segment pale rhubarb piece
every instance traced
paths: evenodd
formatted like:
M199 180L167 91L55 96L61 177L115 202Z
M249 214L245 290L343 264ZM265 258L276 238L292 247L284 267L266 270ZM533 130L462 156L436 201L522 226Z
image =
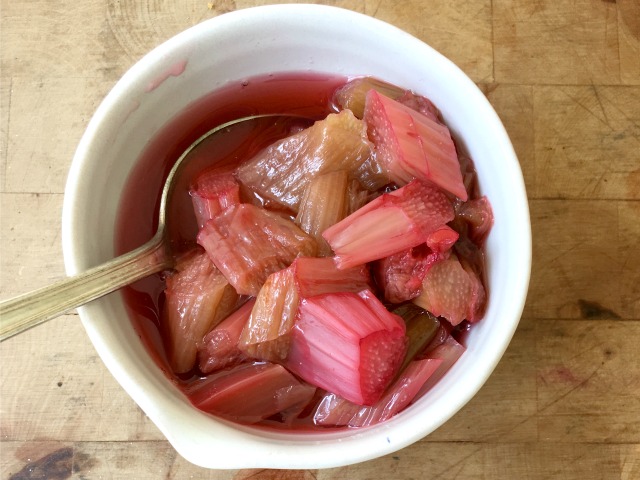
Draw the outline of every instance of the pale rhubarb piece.
M422 283L427 272L435 262L448 258L450 250L441 253L432 251L425 243L416 247L410 248L376 261L372 269L379 288L382 290L384 298L391 303L400 303L414 298L422 292Z
M247 355L254 358L276 362L285 359L289 351L290 333L293 327L298 309L299 298L295 283L294 274L292 268L287 268L270 275L258 293L255 304L251 312L249 320L243 330L239 340L238 347Z
M456 211L456 219L464 221L468 224L467 234L474 243L479 246L483 244L493 225L494 218L491 206L486 196L483 196L478 198L467 201L457 206Z
M343 270L337 268L332 258L298 257L290 267L270 275L258 295L248 321L243 330L238 346L245 354L257 359L276 362L286 359L289 349L291 332L295 322L300 299L322 294L336 292L358 292L371 287L368 269L364 266Z
M306 405L314 396L316 389L308 384L301 382L280 365L269 363L250 363L236 366L229 370L224 370L191 384L185 392L193 405L202 410L231 420L247 424L255 423L299 405Z
M332 250L322 236L323 231L346 217L351 212L347 211L349 205L347 196L349 185L348 171L344 170L338 170L317 176L311 179L304 190L295 222L301 229L313 237L318 242L318 256L332 256Z
M291 371L311 384L336 394L359 405L371 405L377 402L397 371L405 355L406 348L405 325L401 318L389 312L371 292L365 291L358 293L332 293L314 296L301 301L298 311L298 318L292 331L289 354L284 365Z
M405 303L392 311L401 317L405 322L408 341L407 352L400 371L403 371L408 365L412 361L427 348L437 335L441 327L440 322L437 318L427 311L411 303Z
M444 125L371 89L367 96L364 118L370 140L373 142L377 161L393 182L403 185L415 178L425 181L430 181L464 201L469 197L465 188L455 146L448 128Z
M441 331L436 334L436 338L432 343L437 344L432 348L431 346L427 347L427 352L419 357L421 359L431 359L440 360L441 362L435 372L431 375L420 389L415 398L419 399L433 387L451 368L460 358L467 349L459 343L441 327ZM440 339L444 335L444 340Z
M228 207L236 205L240 203L240 194L239 185L231 172L227 170L213 169L209 169L200 174L196 179L189 192L191 197L199 229L202 228L206 222L219 214Z
M367 76L353 79L337 90L334 97L334 101L338 109L348 109L352 111L356 117L362 119L364 114L366 96L369 90L373 90L397 101L431 118L435 121L439 121L440 116L440 112L429 99L374 77Z
M296 285L300 296L306 298L327 293L351 292L356 293L365 290L371 289L371 280L367 265L360 265L352 268L342 269L338 268L333 258L298 257L290 267L294 273Z
M347 188L347 200L346 217L357 210L374 198L378 196L378 192L368 192L357 179L351 179Z
M335 225L324 231L323 235L335 253L335 258L339 268L347 268L389 256L424 243L431 249L437 252L445 252L454 244L459 235L445 224L455 218L452 203L440 189L430 184L415 180L405 186L376 198Z
M435 122L443 124L440 111L429 99L423 96L415 94L410 91L405 91L404 95L394 99L403 105L412 109L420 113Z
M414 399L423 386L438 369L443 361L438 359L424 359L410 362L394 383L389 387L381 398L373 406L363 406L355 404L333 393L328 393L320 402L314 413L313 424L325 426L339 426L362 427L374 425L389 419L406 408Z
M331 248L322 236L322 232L343 219L366 204L370 194L360 184L358 180L348 178L348 174L345 169L320 175L310 180L305 189L295 221L300 228L311 235L316 241L318 245L318 256L329 256L333 255Z
M207 334L198 345L198 358L200 371L205 374L240 363L246 360L247 358L238 347L239 338L244 327L247 323L251 314L252 309L256 300L252 298L243 304L239 309L232 313Z
M411 301L437 316L446 318L453 326L457 325L466 319L470 322L476 322L481 316L486 298L485 291L481 281L471 268L463 266L455 255L451 255L449 258L433 265L424 278L422 291L420 295Z
M213 219L208 221L197 236L198 243L204 247L212 261L234 287L239 294L256 296L269 275L289 266L297 256L313 256L316 251L316 242L289 219L250 204L241 204L229 208Z
M366 94L372 89L385 95L390 98L396 99L401 97L405 94L405 90L397 86L374 77L367 76L356 78L348 82L337 90L334 97L334 101L339 109L350 109L357 118L362 119L364 114Z
M350 111L346 110L336 114L330 114L307 129L274 143L241 165L236 172L236 176L242 184L262 197L297 212L307 182L318 175L339 170L347 170L355 178L376 177L379 172L370 170L377 167L371 159L371 144L367 138L365 126L361 120L356 119ZM371 180L371 185L362 185L371 190L375 190L387 182Z
M229 314L235 306L238 298L237 293L218 269L212 263L205 252L198 248L179 260L173 273L166 278L165 300L163 323L167 333L168 346L166 344L170 366L175 373L184 373L190 371L196 363L197 345L209 331Z

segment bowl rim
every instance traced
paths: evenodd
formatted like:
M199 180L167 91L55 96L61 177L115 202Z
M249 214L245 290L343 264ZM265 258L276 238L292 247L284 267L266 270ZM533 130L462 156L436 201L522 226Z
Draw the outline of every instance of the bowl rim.
M266 438L251 428L240 428L218 420L219 426L218 434L225 435L226 451L235 446L250 446L258 461L241 463L235 458L211 459L197 443L195 438L186 438L175 430L161 408L170 408L180 421L196 430L201 427L192 415L184 415L175 399L161 399L160 406L148 397L148 391L156 388L151 384L137 385L140 379L128 372L121 359L114 357L109 346L96 327L100 309L99 302L78 309L81 320L93 344L105 364L120 384L157 426L181 455L194 464L209 468L277 467L282 468L322 468L343 466L368 460L396 451L415 442L436 429L448 420L474 396L490 376L506 350L517 327L524 308L531 269L531 229L525 185L515 152L504 127L493 108L472 81L452 62L421 40L390 24L363 14L333 6L302 4L282 4L253 7L220 15L193 26L159 45L132 66L121 78L103 100L91 119L75 153L65 188L62 221L62 241L65 266L68 276L83 270L82 248L75 241L77 229L83 228L75 221L77 203L82 196L78 189L87 163L91 160L93 144L120 98L127 95L131 84L147 77L150 71L173 51L214 29L244 21L260 21L282 15L305 16L338 16L347 18L355 24L363 24L383 34L400 38L428 52L464 81L495 127L502 155L509 160L516 195L513 199L522 215L521 223L523 242L520 246L521 256L519 284L514 287L519 294L509 307L513 319L502 333L481 374L461 390L457 401L448 405L445 412L437 419L414 415L423 422L422 428L408 431L402 427L405 412L379 426L362 429L346 438L333 434L322 434L322 437L285 434L274 434ZM296 456L289 465L282 465L282 459Z

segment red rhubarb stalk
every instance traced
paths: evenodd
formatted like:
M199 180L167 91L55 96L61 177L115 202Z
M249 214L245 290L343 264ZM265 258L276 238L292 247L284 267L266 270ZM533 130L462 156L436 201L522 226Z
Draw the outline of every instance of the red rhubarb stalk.
M464 201L469 197L463 183L461 170L455 146L448 128L437 121L374 90L367 93L364 117L368 130L368 134L374 145L377 159L388 172L391 180L398 184L403 185L415 178L425 181L430 181Z
M199 244L203 246L213 262L240 294L256 296L269 275L289 266L297 256L313 256L316 250L316 242L291 221L275 213L270 212L250 204L242 204L227 209L214 219L208 221L200 231L197 238Z
M372 406L363 406L355 404L332 393L327 394L320 402L314 414L314 421L315 425L332 426L340 426L347 425L353 427L371 426L389 419L407 407L417 395L421 388L436 371L442 363L442 359L425 359L411 362L397 380L390 386L382 397Z
M255 299L250 299L237 310L225 319L206 335L198 345L198 352L199 366L202 373L207 374L226 367L231 366L246 360L246 356L241 351L238 347L238 343L242 330L248 321L253 307L255 303Z
M225 370L190 385L186 393L191 402L199 409L236 421L244 423L255 423L300 404L305 405L310 401L315 392L315 388L299 381L281 365L266 363L256 363L254 364L242 364L229 370Z
M406 347L405 326L401 318L389 312L371 292L364 291L359 293L333 293L315 296L301 301L298 312L298 319L292 333L290 350L285 365L293 372L308 382L358 404L372 405L377 401L395 375L405 355Z
M323 232L323 236L335 252L336 261L339 268L347 268L383 258L424 243L434 251L443 252L449 249L458 238L458 234L445 224L455 217L451 201L438 188L423 182L415 180L405 186L376 198L340 222Z

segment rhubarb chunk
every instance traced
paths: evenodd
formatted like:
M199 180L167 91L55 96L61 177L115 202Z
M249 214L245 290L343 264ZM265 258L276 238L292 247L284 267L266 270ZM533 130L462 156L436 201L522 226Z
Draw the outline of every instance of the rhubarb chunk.
M445 224L454 219L454 211L451 202L441 190L429 184L414 180L405 186L376 198L340 222L323 232L323 236L335 252L335 257L339 268L347 268L389 256L424 243L433 250L443 252L449 249L458 238L458 234Z
M427 349L440 330L441 326L439 320L427 311L411 303L406 303L393 310L394 313L402 317L405 322L408 341L406 356L400 369L401 371L420 354Z
M299 298L295 283L293 269L287 268L270 275L260 290L248 321L241 334L238 346L241 350L251 357L263 360L280 361L286 358L289 350L290 334L293 327L298 309Z
M316 251L316 242L291 221L275 213L270 212L250 204L241 204L227 209L215 218L208 221L200 231L197 238L198 243L204 247L213 262L240 294L256 296L270 274L285 268L290 265L297 256L313 256Z
M455 146L448 128L442 124L371 89L367 95L364 120L367 125L368 134L375 147L376 157L382 168L387 171L391 180L402 186L415 178L425 181L430 181L464 201L468 198L465 188Z
M470 268L465 268L455 255L451 255L448 259L437 263L428 271L423 282L423 288L421 294L412 300L416 304L437 316L444 317L454 326L466 319L471 322L475 322L480 318L486 296L482 282Z
M324 230L337 223L349 214L348 190L349 184L348 173L345 169L316 176L311 179L304 190L295 222L304 231L311 235L316 241L318 245L318 256L332 256L331 248L321 235Z
M208 170L199 175L196 180L189 193L191 197L198 225L201 229L207 221L213 218L227 208L239 204L240 200L239 185L231 172L222 172L217 169L213 170Z
M371 160L371 145L366 135L365 127L361 120L356 119L350 111L346 110L337 114L330 114L325 119L302 131L275 143L265 149L239 167L236 174L241 183L265 199L278 203L297 213L307 182L319 174L340 170L352 171L355 178L365 177L369 174L375 176L377 171L369 172L371 168L378 168ZM374 190L385 184L386 180L375 184L375 180L371 186L365 185L369 189Z
M291 332L295 322L300 299L327 293L340 292L358 292L370 288L370 280L367 268L363 266L340 270L336 266L332 258L298 257L290 267L270 275L258 294L254 307L240 337L239 348L248 355L257 359L276 362L284 360L287 356L289 349Z
M202 341L198 345L198 352L199 366L202 373L208 374L216 370L235 365L247 359L246 357L238 347L239 338L244 327L248 321L253 307L255 303L255 299L250 299L237 310L231 314L206 335Z
M268 363L258 363L254 364L242 364L230 370L226 370L191 384L186 393L191 402L199 409L232 420L248 424L252 424L298 405L306 405L315 394L315 388L299 381L282 366Z
M478 198L462 203L456 208L456 219L466 222L468 227L466 233L471 240L477 245L482 245L490 231L493 224L493 212L490 204L486 196Z
M419 295L422 290L422 283L427 272L435 262L448 258L450 250L441 253L432 251L425 243L384 258L376 262L373 269L377 283L383 293L384 298L391 303L400 303L414 298Z
M318 256L329 256L333 254L331 248L322 236L322 232L340 221L366 204L369 198L369 193L360 184L358 180L348 178L348 174L345 169L320 175L310 180L305 189L295 221L300 228L311 235L316 241L318 245Z
M442 359L425 359L411 362L396 381L389 387L382 397L373 406L363 406L355 404L332 393L327 394L320 402L314 414L314 424L325 426L342 426L361 427L374 425L389 419L407 407L413 400L421 389L442 363Z
M420 113L435 122L444 124L441 118L441 114L438 108L427 98L413 93L406 90L403 96L393 99L404 105Z
M352 268L338 269L333 258L298 257L291 266L295 277L296 287L300 296L306 298L327 293L350 292L357 293L371 288L371 281L367 265L360 265Z
M298 310L298 318L292 332L290 349L285 365L294 373L306 381L360 405L371 405L378 401L387 386L394 377L405 355L406 348L405 325L401 318L389 312L370 291L358 293L334 293L319 295L302 300Z
M237 301L237 294L226 279L212 263L205 252L198 248L180 260L176 266L176 272L167 277L165 293L164 323L168 336L167 350L170 364L175 373L184 373L190 371L195 364L198 344L208 332L231 312Z
M438 367L422 386L416 396L416 399L420 398L432 388L450 369L459 359L465 351L465 347L459 343L450 335L446 335L444 341L439 340L440 332L436 335L436 339L433 343L438 343L434 348L427 347L427 352L419 358L424 359L436 359L442 361Z
M395 85L370 76L359 77L349 81L343 86L336 91L334 101L339 109L350 109L357 118L362 119L364 115L366 95L372 89L390 98L395 99L402 97L405 93L405 90Z
M349 81L343 86L336 91L334 101L338 109L350 109L356 117L362 119L364 115L366 96L369 90L374 90L410 108L419 112L435 121L440 121L440 112L430 100L425 97L421 96L392 84L373 77L359 77Z

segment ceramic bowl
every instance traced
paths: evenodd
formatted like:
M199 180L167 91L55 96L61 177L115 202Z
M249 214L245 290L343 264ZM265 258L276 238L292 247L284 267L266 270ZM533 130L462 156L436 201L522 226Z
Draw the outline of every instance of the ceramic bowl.
M493 371L507 347L518 324L526 297L531 263L531 235L527 200L520 166L501 121L476 85L453 63L421 41L394 26L361 14L337 8L313 5L275 5L235 11L198 24L156 48L133 66L119 81L98 108L80 142L72 164L66 188L63 213L63 245L66 270L69 276L114 257L114 226L122 188L147 142L164 124L192 102L227 83L256 75L292 71L324 72L345 75L372 75L428 96L438 105L449 128L475 161L482 192L492 203L496 222L486 244L489 301L485 318L471 330L465 354L429 393L400 414L378 426L313 433L264 430L223 421L194 408L158 368L134 331L119 291L79 309L80 317L89 337L107 368L183 457L198 466L222 469L255 468L320 468L342 466L376 458L408 446L437 429L473 397Z

